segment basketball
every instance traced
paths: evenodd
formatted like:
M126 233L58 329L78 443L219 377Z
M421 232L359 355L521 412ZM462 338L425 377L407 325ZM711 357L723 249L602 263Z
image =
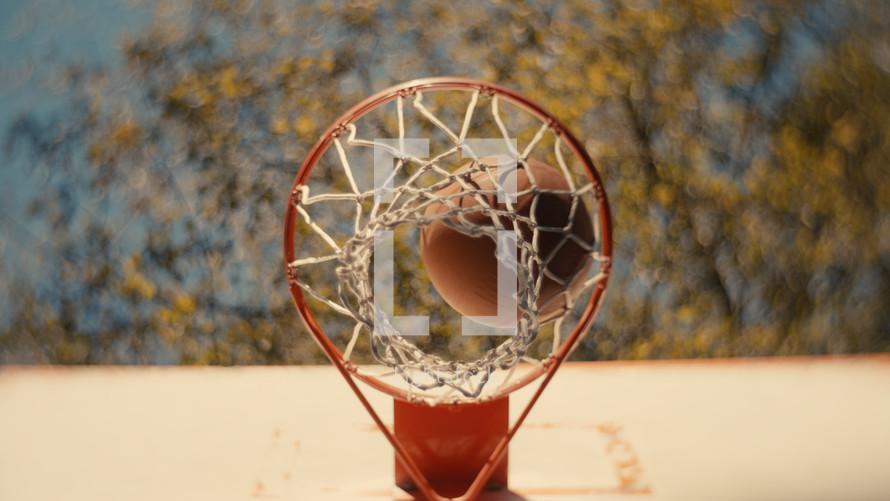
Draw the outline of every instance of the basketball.
M591 264L589 253L578 241L593 245L594 233L589 213L581 200L577 199L577 207L572 212L572 198L568 193L570 186L560 172L537 160L529 159L516 170L516 193L520 195L513 205L515 212L536 222L538 229L538 255L546 264L546 271L536 303L539 322L543 323L561 316L582 288ZM449 305L464 316L486 316L496 320L497 310L497 244L489 235L464 233L442 220L437 220L421 229L421 251L424 265L434 287ZM472 225L493 226L492 218L482 211L489 208L507 210L507 203L498 201L496 193L459 195L464 189L456 180L435 192L437 201L426 208L426 215L432 215L449 211L447 200L464 209L479 208L463 212L463 218ZM472 188L480 190L496 190L488 171L475 169L477 163L471 162L454 171ZM534 231L527 222L516 220L524 241L532 242ZM505 229L515 229L509 217L501 217ZM454 225L463 225L457 214L449 218ZM536 282L541 271L536 265L532 271ZM494 327L511 327L494 323L482 322ZM537 189L529 191L533 182ZM491 167L494 174L497 167Z

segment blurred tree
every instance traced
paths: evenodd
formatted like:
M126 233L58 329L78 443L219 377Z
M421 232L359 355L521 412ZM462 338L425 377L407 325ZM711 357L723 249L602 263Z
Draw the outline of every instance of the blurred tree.
M431 4L404 0L303 2L186 0L159 4L151 25L122 42L123 67L93 68L72 66L57 78L68 94L67 108L52 116L22 115L7 134L7 156L30 166L42 183L35 192L29 224L45 225L52 233L38 276L3 282L6 320L0 327L0 361L70 363L307 363L321 359L288 300L280 255L281 216L292 178L309 146L338 114L363 97L398 81L452 73L491 80L527 93L577 130L603 173L614 211L617 260L603 312L575 358L608 359L872 352L890 349L890 140L884 130L890 116L890 8L885 2L699 1L452 2ZM15 251L1 255L15 267Z

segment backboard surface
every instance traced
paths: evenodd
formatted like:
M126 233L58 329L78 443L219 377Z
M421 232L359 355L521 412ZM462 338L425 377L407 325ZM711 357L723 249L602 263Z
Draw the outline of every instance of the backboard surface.
M867 500L890 499L890 356L765 359L615 363L567 363L559 372L510 445L509 490L492 499L559 500L695 500ZM52 368L8 367L0 369L0 500L285 500L383 500L412 498L393 485L393 451L332 366L188 368ZM392 423L392 399L369 389L365 392L386 423ZM526 388L511 396L511 413L518 412L534 388Z

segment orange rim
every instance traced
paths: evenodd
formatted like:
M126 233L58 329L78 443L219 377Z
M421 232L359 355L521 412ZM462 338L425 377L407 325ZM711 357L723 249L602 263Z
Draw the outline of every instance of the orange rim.
M473 79L454 77L439 77L414 80L384 90L358 103L338 118L324 133L305 158L294 180L285 216L284 233L284 255L290 293L305 324L326 355L344 376L352 375L372 387L400 400L412 400L405 390L359 372L356 363L343 360L342 352L327 336L308 306L302 289L297 282L298 271L288 265L296 259L295 231L302 188L322 156L348 125L355 122L370 111L399 97L408 97L419 91L434 90L462 90L479 91L484 95L495 95L521 107L548 125L581 162L594 189L602 233L602 260L600 267L602 278L598 281L578 322L560 346L547 357L542 364L505 386L494 398L513 393L548 372L547 381L572 351L589 328L602 302L611 269L612 253L612 227L609 205L601 179L592 160L582 145L563 123L529 98L515 91L495 84ZM461 403L472 403L471 399Z

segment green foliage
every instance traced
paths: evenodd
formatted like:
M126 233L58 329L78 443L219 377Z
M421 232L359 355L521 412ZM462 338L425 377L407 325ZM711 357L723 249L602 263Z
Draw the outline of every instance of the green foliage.
M586 359L701 357L873 352L890 346L890 138L885 131L890 115L890 10L884 2L717 1L411 2L406 0L301 2L234 2L198 0L162 4L148 27L122 42L122 66L67 71L67 107L52 117L22 116L7 136L8 152L47 180L35 191L29 223L51 229L39 259L45 264L27 280L4 280L4 321L0 328L0 361L52 363L311 363L322 359L288 299L280 250L281 218L293 177L306 151L335 117L362 97L400 81L449 73L488 79L529 94L583 137L607 184L615 221L616 263L602 314L574 357ZM0 257L14 269L17 252L6 251Z

